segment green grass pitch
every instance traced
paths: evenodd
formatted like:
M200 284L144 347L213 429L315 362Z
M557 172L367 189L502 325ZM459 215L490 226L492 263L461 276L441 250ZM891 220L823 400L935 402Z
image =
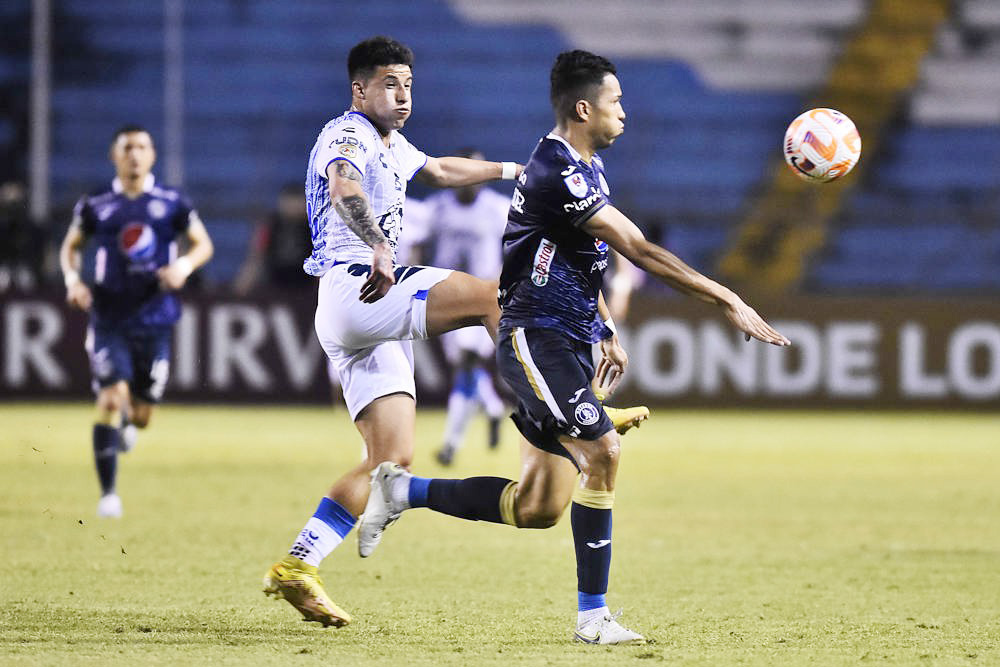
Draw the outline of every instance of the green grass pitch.
M120 522L94 519L97 488L90 448L91 405L0 405L0 529L4 572L0 584L0 664L49 665L484 665L647 665L661 662L680 665L1000 665L1000 422L995 415L658 411L645 427L625 438L617 492L610 606L625 609L624 622L653 640L646 646L605 648L572 644L576 575L568 519L546 532L464 522L418 509L394 526L373 558L358 559L354 534L321 568L330 595L355 616L353 625L338 631L304 623L288 604L264 598L259 585L266 568L284 552L336 475L360 458L360 440L342 409L164 405L134 451L120 460L119 489L126 511ZM484 422L476 421L453 469L444 472L432 459L444 423L441 411L426 411L418 417L416 472L453 476L518 474L516 434L508 423L499 451L486 451Z

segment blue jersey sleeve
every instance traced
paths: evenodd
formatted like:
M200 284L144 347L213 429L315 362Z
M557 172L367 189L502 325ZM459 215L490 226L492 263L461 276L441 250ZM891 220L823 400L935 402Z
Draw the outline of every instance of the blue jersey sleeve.
M190 199L183 194L180 194L172 221L172 226L175 232L179 234L186 232L191 223L192 219L200 219Z
M83 233L88 236L94 234L96 230L96 219L94 215L87 196L83 196L78 201L74 207L73 214L72 225L78 225Z

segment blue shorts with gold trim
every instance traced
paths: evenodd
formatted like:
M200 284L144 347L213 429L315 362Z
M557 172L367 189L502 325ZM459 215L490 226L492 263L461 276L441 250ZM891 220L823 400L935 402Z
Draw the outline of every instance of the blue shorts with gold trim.
M527 440L542 450L574 460L557 438L563 435L585 440L595 440L615 428L591 388L594 371L592 345L572 338L554 329L512 327L499 330L497 345L497 361L499 372L517 397L518 403L512 419Z

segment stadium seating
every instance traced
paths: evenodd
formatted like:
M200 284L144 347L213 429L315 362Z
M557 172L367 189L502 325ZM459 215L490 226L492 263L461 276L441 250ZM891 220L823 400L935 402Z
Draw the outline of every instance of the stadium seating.
M343 55L356 40L384 30L409 43L416 52L415 114L407 126L408 137L431 153L444 154L473 143L493 157L523 161L552 123L547 101L549 68L554 54L569 47L589 48L615 59L623 81L630 129L605 156L616 201L639 220L663 219L679 253L707 271L754 194L763 185L787 123L823 81L843 41L866 15L864 0L703 0L620 1L612 13L598 0L474 0L344 3L308 0L293 3L205 0L184 4L184 183L233 262L219 256L211 278L224 283L242 256L248 224L272 203L280 184L302 177L308 150L322 123L345 108L347 92ZM925 63L905 116L870 161L865 180L840 217L828 245L814 263L807 282L811 289L836 291L853 286L952 290L994 287L997 279L982 267L998 260L996 225L1000 174L1000 12L992 0L956 1L954 14ZM163 4L115 2L116 11L86 0L64 0L59 10L74 20L95 57L123 63L113 75L59 81L53 96L53 195L69 202L108 176L103 159L109 133L124 119L144 124L163 137ZM929 238L954 249L952 257L975 257L950 273L929 274L907 267L925 266L939 256ZM906 254L892 272L887 261L874 268L863 245L880 240ZM949 230L911 242L885 242L937 226ZM18 64L4 61L0 76L17 71Z

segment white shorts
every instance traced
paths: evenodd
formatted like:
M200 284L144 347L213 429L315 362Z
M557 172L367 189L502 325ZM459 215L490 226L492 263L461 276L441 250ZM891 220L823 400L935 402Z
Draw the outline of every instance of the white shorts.
M427 338L426 307L427 292L435 285L448 277L453 271L431 267L397 267L397 280L384 297L374 303L363 303L358 298L361 287L367 279L367 269L362 271L357 264L337 264L320 279L315 324L319 342L338 373L349 413L353 419L376 398L400 392L415 396L411 340Z
M450 364L455 365L459 363L464 353L471 352L483 359L487 359L495 355L496 347L484 326L472 326L453 330L441 335L441 344L447 360Z

